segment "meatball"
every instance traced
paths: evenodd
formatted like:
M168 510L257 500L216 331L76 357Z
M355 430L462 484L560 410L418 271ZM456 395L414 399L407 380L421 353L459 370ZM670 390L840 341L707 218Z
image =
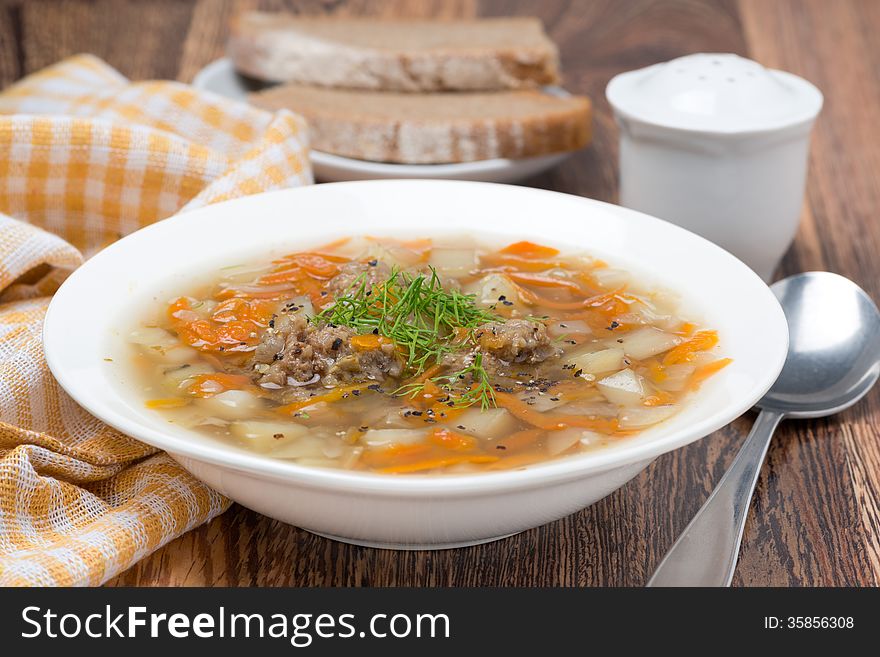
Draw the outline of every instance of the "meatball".
M302 313L280 314L265 332L253 356L252 368L257 383L271 387L321 382L324 387L330 387L353 381L382 381L387 377L399 377L403 370L403 361L392 343L382 343L375 349L357 351L351 347L351 338L357 333L350 328L328 324L313 325Z
M521 319L511 319L504 321L489 322L477 328L474 333L478 348L482 352L507 363L539 363L561 354L561 349L552 343L543 324Z
M327 282L326 290L332 298L342 295L347 291L354 291L359 285L359 280L363 276L363 281L368 288L388 279L391 274L391 270L386 264L373 260L369 262L352 262L342 265L338 274Z

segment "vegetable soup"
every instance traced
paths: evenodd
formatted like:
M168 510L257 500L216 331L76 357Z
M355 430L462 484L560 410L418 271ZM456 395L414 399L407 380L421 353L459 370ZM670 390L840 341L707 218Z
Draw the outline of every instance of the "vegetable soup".
M630 281L629 274L583 254L569 254L524 240L496 249L469 239L408 241L362 237L346 239L262 263L225 267L207 285L183 291L131 332L132 359L149 406L173 422L267 455L304 464L390 474L462 473L517 468L621 441L674 415L692 391L730 361L716 355L717 334L676 316L674 301L661 292L646 292Z

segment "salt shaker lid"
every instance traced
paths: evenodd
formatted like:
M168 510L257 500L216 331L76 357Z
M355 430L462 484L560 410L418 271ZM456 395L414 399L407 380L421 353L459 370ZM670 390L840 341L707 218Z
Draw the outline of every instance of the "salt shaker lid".
M815 86L798 76L781 71L768 69L754 61L732 54L694 54L615 76L608 85L605 94L615 111L627 118L649 124L682 130L728 134L775 130L814 120L822 108L823 96Z

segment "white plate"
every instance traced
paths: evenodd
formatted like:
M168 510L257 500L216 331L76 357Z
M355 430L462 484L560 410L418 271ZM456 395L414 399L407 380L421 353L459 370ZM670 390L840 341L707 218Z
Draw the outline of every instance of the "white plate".
M522 180L543 172L555 166L568 157L571 153L561 153L522 159L494 159L452 164L413 165L373 162L344 157L313 150L311 156L315 177L319 180L327 182L384 179L439 179L510 183ZM210 91L237 100L246 100L247 94L261 88L261 84L243 77L236 73L229 58L221 58L209 64L196 74L192 83L194 87ZM546 87L547 91L563 97L569 96L568 92L556 87Z
M787 352L787 324L775 296L748 267L715 245L680 228L635 211L574 196L518 186L463 182L390 180L317 185L246 197L181 214L140 230L101 251L71 275L51 301L44 327L44 349L50 368L66 391L89 411L117 429L169 453L196 476L250 509L307 529L356 543L394 547L448 547L490 540L554 520L589 505L624 484L659 455L699 439L744 413L767 391L781 369ZM308 467L264 456L167 422L163 415L144 406L143 392L126 365L127 333L149 305L187 290L194 280L223 266L315 246L345 234L432 236L483 232L499 243L527 239L590 252L614 265L628 269L644 284L679 292L684 313L719 331L721 353L734 361L702 386L676 416L644 432L597 451L539 464L523 470L448 476L394 476Z

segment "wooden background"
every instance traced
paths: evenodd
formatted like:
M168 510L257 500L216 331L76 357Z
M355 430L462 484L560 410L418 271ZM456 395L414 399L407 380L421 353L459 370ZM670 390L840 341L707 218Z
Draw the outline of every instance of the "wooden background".
M614 74L693 52L735 52L806 77L824 91L826 104L814 134L808 190L800 233L779 274L826 268L849 277L880 298L880 0L628 0L540 1L486 0L371 2L365 0L245 2L161 0L0 0L0 86L76 52L94 52L130 77L191 79L201 67L222 54L228 18L237 7L261 6L310 13L454 16L538 14L561 49L566 88L592 96L596 107L594 144L555 170L527 183L612 202L616 200L616 131L603 91ZM754 418L750 415L698 443L662 457L622 489L580 513L508 539L478 547L438 552L400 552L361 548L326 540L238 507L163 548L111 582L116 585L440 585L641 585L721 477ZM771 448L748 523L735 585L880 585L880 394L876 389L864 402L833 419L784 422Z

